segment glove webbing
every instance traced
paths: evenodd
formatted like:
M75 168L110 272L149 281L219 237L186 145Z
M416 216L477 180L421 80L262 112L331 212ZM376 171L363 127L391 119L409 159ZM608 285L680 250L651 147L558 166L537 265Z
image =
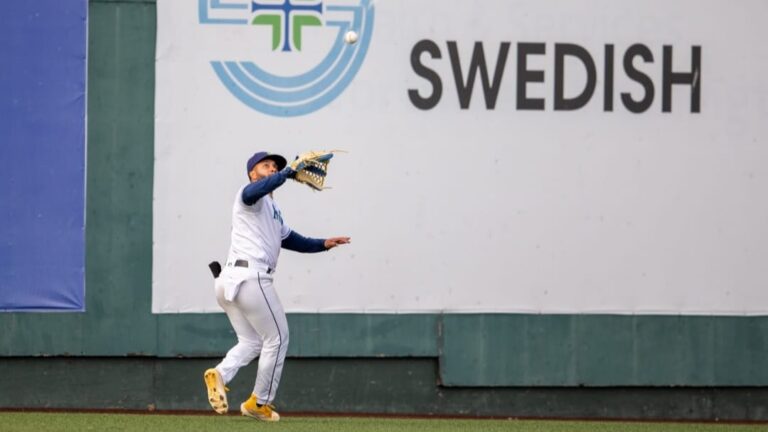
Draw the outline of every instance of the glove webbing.
M314 189L319 190L323 190L324 181L327 174L328 161L322 162L315 160L307 160L304 168L296 173L295 179L300 182L305 183Z

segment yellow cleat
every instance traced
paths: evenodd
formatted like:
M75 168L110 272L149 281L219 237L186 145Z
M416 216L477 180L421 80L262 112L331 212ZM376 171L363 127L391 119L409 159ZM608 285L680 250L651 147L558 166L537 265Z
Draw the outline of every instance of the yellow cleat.
M261 406L257 406L257 400L255 395L251 395L249 399L241 404L241 411L242 415L254 418L258 420L271 422L275 422L279 421L280 417L271 404L265 404Z
M207 388L208 396L208 400L212 408L219 414L226 414L228 410L228 405L226 393L227 389L224 384L220 374L216 369L212 368L205 371L204 376L204 380Z

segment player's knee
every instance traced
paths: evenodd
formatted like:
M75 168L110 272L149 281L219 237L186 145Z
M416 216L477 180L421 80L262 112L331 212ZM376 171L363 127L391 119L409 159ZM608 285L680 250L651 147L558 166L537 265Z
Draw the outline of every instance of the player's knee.
M246 350L250 352L259 352L261 349L261 343L256 341L253 341L242 337L238 339L238 344L240 345Z
M250 342L249 342L247 346L249 352L258 354L261 350L262 347L260 343Z
M264 339L264 347L271 349L281 349L279 350L287 349L288 343L289 341L288 332L281 332L271 336Z

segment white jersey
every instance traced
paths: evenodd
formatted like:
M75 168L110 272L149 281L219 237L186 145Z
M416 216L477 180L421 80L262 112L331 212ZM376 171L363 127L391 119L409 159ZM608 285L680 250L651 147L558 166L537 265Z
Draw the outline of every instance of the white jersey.
M228 262L233 262L238 259L243 259L266 268L276 269L282 241L290 234L291 230L284 222L280 211L270 195L266 195L250 206L245 204L242 200L242 192L246 185L238 190L233 207L232 218L231 244L228 257Z

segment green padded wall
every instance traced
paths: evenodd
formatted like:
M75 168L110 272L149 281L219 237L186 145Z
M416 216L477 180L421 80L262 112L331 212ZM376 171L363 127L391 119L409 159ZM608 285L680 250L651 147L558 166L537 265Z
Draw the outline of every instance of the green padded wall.
M617 386L764 386L768 384L768 368L766 362L768 351L768 320L764 317L631 316L601 315L542 315L469 314L444 316L440 371L444 386L476 385L483 386Z
M449 388L436 386L437 372L435 359L294 359L287 359L276 403L281 414L303 412L328 413L364 413L566 418L602 418L763 421L768 420L768 388L652 388L644 387L598 388L574 387L559 388L479 387ZM0 366L5 378L0 381L0 407L9 408L39 407L58 409L76 408L149 410L195 410L212 414L208 405L201 373L212 364L212 359L104 358L80 358L31 359L0 358ZM238 403L246 398L252 389L257 364L252 364L242 370L230 384L229 401ZM667 430L661 425L647 425L643 430ZM611 430L609 424L599 430Z

